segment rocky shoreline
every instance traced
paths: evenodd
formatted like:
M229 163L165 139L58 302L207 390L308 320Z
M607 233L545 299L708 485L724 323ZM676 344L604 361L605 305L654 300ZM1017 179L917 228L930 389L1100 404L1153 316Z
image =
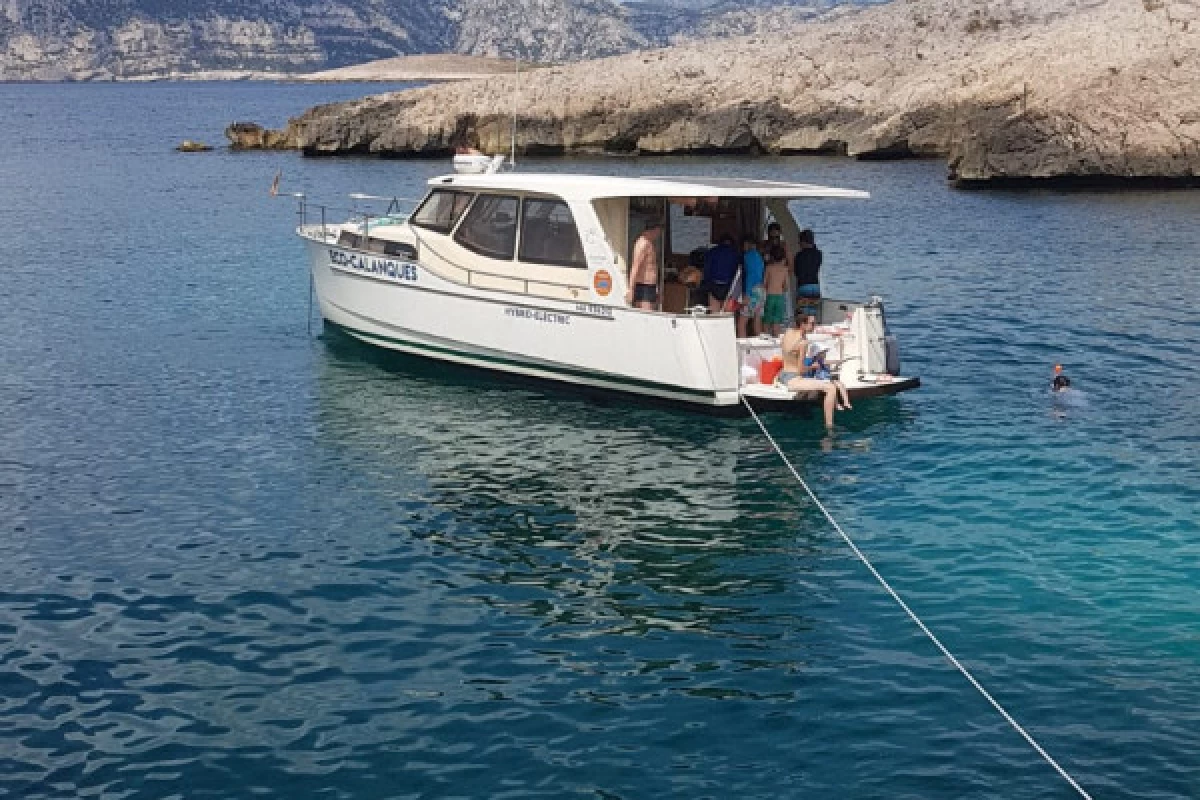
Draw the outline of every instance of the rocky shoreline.
M1193 0L897 0L890 4L795 28L787 36L702 42L540 70L521 81L517 149L524 154L621 153L625 154L840 153L861 158L945 157L952 180L963 186L1047 184L1195 186L1200 182L1200 9ZM290 122L285 130L252 137L230 130L234 146L296 148L308 155L369 154L392 157L443 157L463 143L492 153L509 151L514 78L502 76L394 93L313 108Z

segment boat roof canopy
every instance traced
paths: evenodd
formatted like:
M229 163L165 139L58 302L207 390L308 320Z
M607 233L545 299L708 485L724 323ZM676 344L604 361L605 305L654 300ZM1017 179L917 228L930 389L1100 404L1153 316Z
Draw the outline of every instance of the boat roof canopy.
M819 198L866 199L871 195L864 191L778 181L711 177L627 177L571 174L506 172L489 174L458 174L435 177L428 182L431 188L456 188L472 190L505 190L551 194L578 200L623 197L688 197L781 198L786 199Z

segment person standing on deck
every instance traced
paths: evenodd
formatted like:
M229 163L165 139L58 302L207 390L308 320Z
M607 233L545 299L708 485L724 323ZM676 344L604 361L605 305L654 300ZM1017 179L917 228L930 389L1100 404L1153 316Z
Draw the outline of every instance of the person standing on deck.
M708 250L704 257L703 286L708 294L709 311L714 314L721 312L727 299L734 288L733 284L738 275L741 262L740 254L734 246L733 236L724 233L720 238L718 245Z
M794 272L796 280L796 290L798 303L811 304L812 301L821 297L819 274L823 259L822 251L816 247L812 229L806 229L800 232L798 239L798 248L794 262Z
M656 310L658 303L658 259L656 243L662 233L663 223L657 219L652 219L636 240L634 245L625 302L642 310Z
M767 227L767 237L761 245L760 250L764 255L768 255L772 252L772 248L778 246L783 250L784 258L787 259L787 246L783 239L781 225L777 222L771 222Z
M765 265L762 256L757 248L757 237L751 234L745 234L742 245L743 285L746 289L743 295L737 321L737 334L739 338L756 335L761 332L762 316L766 295L764 281Z
M772 336L780 336L788 317L787 308L788 300L787 296L790 270L784 248L779 245L772 245L768 252L768 262L765 269L764 284L766 295L762 317L762 322Z

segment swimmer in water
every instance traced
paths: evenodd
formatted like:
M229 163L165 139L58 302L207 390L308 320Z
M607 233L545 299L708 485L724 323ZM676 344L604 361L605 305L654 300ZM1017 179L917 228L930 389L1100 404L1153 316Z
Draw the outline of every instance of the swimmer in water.
M1052 383L1052 391L1057 392L1061 392L1067 389L1071 386L1071 381L1063 372L1062 364L1056 364L1054 368L1054 377Z

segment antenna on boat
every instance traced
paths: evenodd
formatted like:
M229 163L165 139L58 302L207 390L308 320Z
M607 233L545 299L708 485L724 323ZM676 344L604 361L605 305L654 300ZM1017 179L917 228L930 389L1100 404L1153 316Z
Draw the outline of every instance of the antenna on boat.
M513 169L516 165L516 146L517 124L519 101L520 58L519 53L515 59L515 66L514 85L510 153L510 164Z

